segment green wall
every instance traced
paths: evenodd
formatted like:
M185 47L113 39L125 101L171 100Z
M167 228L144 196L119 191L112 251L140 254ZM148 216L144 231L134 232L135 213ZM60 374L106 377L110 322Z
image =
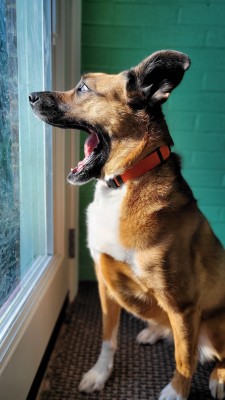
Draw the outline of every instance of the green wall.
M112 0L105 1L90 0L83 0L82 43L82 72L101 72L116 73L135 65L149 54L157 50L170 48L182 51L188 54L192 61L191 67L180 86L173 93L164 108L170 130L175 142L175 149L182 155L184 175L190 184L198 200L201 210L206 214L219 238L225 243L225 17L225 1L211 0ZM86 249L85 208L92 198L94 182L81 187L80 194L80 279L90 279L94 277L92 262ZM83 158L83 146L84 134L82 138L81 153Z

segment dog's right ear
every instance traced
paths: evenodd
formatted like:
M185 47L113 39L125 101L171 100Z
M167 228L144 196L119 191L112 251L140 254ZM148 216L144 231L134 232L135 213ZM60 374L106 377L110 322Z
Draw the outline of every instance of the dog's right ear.
M136 108L143 108L149 105L153 106L165 102L168 98L171 92L181 81L185 71L190 67L190 60L188 56L180 52L169 50L165 50L154 53L139 64L127 72L127 89L128 101L130 105Z

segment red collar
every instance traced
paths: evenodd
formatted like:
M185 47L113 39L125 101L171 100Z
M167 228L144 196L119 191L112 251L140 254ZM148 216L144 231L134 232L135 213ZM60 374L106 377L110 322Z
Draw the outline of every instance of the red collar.
M143 175L157 166L163 163L170 155L170 147L166 145L165 145L161 147L156 149L156 150L129 169L122 174L117 176L112 179L107 180L106 183L110 188L117 188L119 187L128 181L141 176Z

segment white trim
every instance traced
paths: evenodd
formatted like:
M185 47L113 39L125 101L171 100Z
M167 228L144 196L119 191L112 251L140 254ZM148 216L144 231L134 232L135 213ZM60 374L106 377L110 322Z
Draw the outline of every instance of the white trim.
M38 283L31 293L24 309L18 319L22 321L23 324L17 332L5 358L0 371L0 388L1 400L23 400L26 398L35 375L42 358L65 298L68 291L68 267L61 257L54 257L45 273L40 279Z
M43 280L43 276L46 276L46 280L48 274L49 264L52 257L46 256L42 257L40 255L35 261L32 266L32 267L26 274L20 282L21 289L15 294L10 303L7 307L5 311L2 315L0 319L1 324L0 339L0 377L1 373L2 366L7 358L8 352L10 352L11 347L15 345L16 338L18 333L22 328L25 321L34 303L35 293L37 289L37 285L41 285Z
M56 203L55 229L57 233L54 244L56 253L67 254L68 246L68 229L75 229L76 233L76 238L75 242L76 248L76 253L75 258L68 258L69 272L69 290L70 300L73 300L77 291L78 281L78 220L79 198L79 188L68 184L66 181L66 176L70 171L71 167L77 164L79 160L79 150L80 146L79 137L79 132L70 130L55 128L53 137L54 149L54 169L55 173L54 178L54 196ZM63 90L74 88L80 77L80 67L81 15L81 0L68 0L65 2L55 0L54 5L56 14L54 20L54 31L53 36L54 40L53 53L54 61L53 63L56 67L54 71L54 90ZM66 235L63 233L62 227L65 223ZM66 207L61 207L64 203Z
M71 39L71 59L70 57L71 69L70 80L69 84L71 88L75 87L80 78L80 68L81 62L80 58L81 28L81 0L73 0L71 4L71 8L72 22L70 25L71 33L70 35ZM75 228L76 233L75 238L75 247L76 249L75 260L69 258L69 275L70 273L69 282L69 288L70 300L72 301L74 298L78 288L78 270L79 272L78 263L79 262L78 255L78 231L79 223L78 219L79 213L79 187L70 185L70 207L69 211L70 217L68 221L69 228ZM80 133L76 131L71 131L70 156L70 167L77 165L79 160L80 146Z

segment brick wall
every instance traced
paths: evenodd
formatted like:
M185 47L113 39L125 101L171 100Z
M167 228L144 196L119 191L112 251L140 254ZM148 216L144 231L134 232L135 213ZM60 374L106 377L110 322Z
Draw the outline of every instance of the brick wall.
M225 0L110 0L106 1L90 0L83 0L82 65L82 72L95 71L114 73L135 65L142 59L154 51L169 48L179 50L188 54L192 61L191 67L180 86L175 90L168 101L164 106L164 110L170 130L175 142L175 150L181 154L183 161L183 174L190 184L198 201L201 209L209 219L216 233L225 245L225 78ZM93 183L81 188L81 216L80 221L81 231L80 250L81 278L90 277L91 263L85 247L84 209L92 197L92 191ZM83 145L81 151L83 157Z

